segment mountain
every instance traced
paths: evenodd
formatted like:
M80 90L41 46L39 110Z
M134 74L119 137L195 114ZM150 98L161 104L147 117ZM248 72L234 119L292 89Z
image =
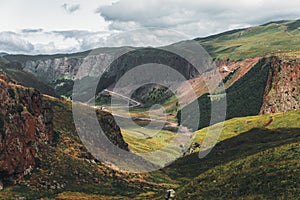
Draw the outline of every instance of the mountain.
M43 102L40 94L37 90L27 89L21 86L9 83L4 75L1 75L0 79L1 83L0 94L1 92L0 123L1 132L0 152L1 152L0 156L1 160L0 165L0 173L2 181L14 180L18 180L22 178L26 172L32 170L36 161L36 155L42 145L52 142L53 127L52 118L53 113L49 104Z
M286 195L292 199L297 198L298 192L297 186L299 171L297 168L299 156L299 126L300 110L283 113L237 118L225 121L224 128L219 138L218 143L206 157L202 159L198 159L198 150L191 154L181 158L176 161L171 165L158 172L152 174L153 178L158 177L163 177L167 180L172 180L179 185L175 188L178 193L177 199L206 199L210 198L223 199L251 199L255 198L268 199L276 198L275 195L285 199ZM209 128L212 131L218 131L217 127L224 126L220 123L200 130L195 133L194 141L201 143ZM285 173L288 176L280 176Z
M196 70L184 59L175 54L160 49L150 48L143 48L122 47L118 48L102 48L87 52L67 55L55 55L51 56L47 55L32 56L20 55L9 55L4 58L11 62L21 66L22 70L32 73L34 75L40 80L52 87L58 95L69 97L71 96L75 77L80 67L84 64L85 68L81 73L85 75L85 80L92 82L96 81L103 72L103 75L100 80L98 91L102 91L103 89L112 87L119 79L125 73L136 66L149 63L149 62L167 65L172 67L177 70L188 79L197 75ZM123 55L115 57L122 52L128 52ZM105 70L106 66L109 68ZM184 68L181 66L187 66Z
M119 189L121 189L122 178L115 178L111 179L112 176L120 176L119 172L110 169L99 163L85 148L76 134L71 108L71 103L49 96L40 94L37 90L19 85L9 81L6 75L1 74L0 81L1 85L0 90L1 97L0 118L0 156L1 160L0 165L0 182L6 188L13 187L17 188L15 192L6 191L0 192L1 197L14 198L18 197L20 194L30 199L34 199L48 196L52 196L59 191L67 190L84 191L85 185L92 190L97 187L101 188L101 184L117 184ZM101 111L97 112L99 121L104 131L114 144L125 150L129 149L123 139L119 128L115 123L111 114ZM106 187L108 195L112 186ZM37 192L45 189L49 192L43 193ZM132 186L132 190L138 190L136 186ZM98 191L103 193L103 188ZM17 183L17 187L12 185ZM126 190L126 194L131 193ZM131 178L127 177L126 181Z
M295 52L299 52L300 36L300 20L295 20L293 21L287 21L271 22L261 26L252 27L244 29L236 30L223 33L205 38L197 38L196 40L215 58L222 59L239 60L243 60L247 58L252 58L260 56L268 56L268 55L281 53L288 54L294 54Z
M54 89L57 95L67 97L71 97L75 76L80 66L85 63L90 66L100 63L104 66L108 64L119 52L131 51L131 52L119 58L115 61L101 80L98 90L113 87L114 83L127 71L138 65L146 63L150 60L153 62L164 64L171 66L183 73L187 79L195 78L198 74L190 68L184 60L178 60L175 56L157 49L149 48L119 47L121 48L101 48L79 53L71 54L41 55L32 56L22 55L5 55L3 58L10 62L20 66L23 70L31 73L40 80ZM255 59L261 57L267 57L279 55L298 57L297 55L300 50L299 24L300 20L293 21L284 21L272 22L259 26L231 31L208 37L194 39L208 51L212 58L216 60L216 64L230 64L230 62L236 62L236 66L239 60L243 64L248 59ZM89 76L90 81L93 82L95 77L101 72L95 66L86 68L84 73ZM189 71L184 71L182 66L186 66L185 70L189 68ZM170 47L175 46L178 44L170 45ZM245 70L244 67L240 70Z
M40 80L31 73L28 72L17 68L15 67L7 67L7 64L6 67L4 67L0 66L0 70L1 70L11 78L11 81L15 81L14 82L24 86L26 87L35 88L41 92L41 93L56 97L58 97L55 92L53 88Z
M241 198L244 199L274 199L278 198L287 199L296 199L300 195L296 188L299 181L299 172L297 168L299 167L299 135L300 129L282 129L272 131L268 130L252 129L251 131L244 133L233 139L222 142L215 148L218 153L229 157L224 147L240 153L239 158L217 165L202 173L181 189L176 198L183 199L206 199L210 198L231 199ZM267 148L270 141L275 142ZM278 135L282 138L275 139ZM247 144L243 143L247 140ZM282 137L284 135L289 137ZM257 148L256 150L251 148Z
M0 60L0 199L164 199L168 189L175 189L177 199L297 199L299 195L300 119L299 81L300 77L300 29L300 20L271 22L260 26L230 31L209 37L194 39L210 53L215 64L215 70L207 67L199 73L185 60L171 53L153 48L122 47L118 48L102 48L74 54L40 55L33 56L23 55L3 55ZM168 156L155 158L156 164L163 162L178 149L179 144L169 145L173 138L182 133L177 131L182 128L188 129L190 124L198 125L187 147L203 142L208 130L213 132L223 127L218 143L205 158L198 159L199 148L179 156L175 162L158 170L147 173L131 173L122 171L115 165L107 165L92 155L93 149L87 149L77 132L74 122L71 102L73 86L76 81L96 81L101 70L94 67L98 62L108 66L114 55L127 50L132 51L114 60L98 84L96 102L100 106L106 106L112 95L110 91L125 73L139 65L154 61L160 64L171 66L186 78L186 82L178 87L176 91L183 100L183 107L178 106L178 100L169 89L158 84L149 84L137 89L132 96L137 105L130 108L130 116L117 109L113 116L108 109L80 104L79 109L88 122L90 112L95 113L100 126L110 142L123 150L138 153L146 153L161 149ZM210 111L212 102L219 102L226 99L226 122L220 124L221 118L216 119L210 125ZM163 117L156 115L157 110L148 114L149 108L157 103L164 106L168 114ZM200 122L192 118L194 111L190 103L199 103L200 113ZM217 73L221 76L220 80L214 82L209 90L205 82ZM138 129L130 126L118 126L121 119L123 123L132 120L143 128ZM160 131L147 126L150 122L155 125L163 120L167 121ZM76 73L84 62L84 72L88 76L76 78ZM106 152L106 156L113 157L113 152L107 152L105 147L100 147L100 152ZM190 114L190 118L180 119L183 110ZM194 97L185 83L189 83L193 87ZM88 85L79 92L87 92L92 88ZM96 136L91 132L89 136L91 142ZM123 162L130 159L124 156ZM150 114L154 121L148 120ZM144 159L137 155L136 159Z
M211 113L210 113L212 101L220 102L222 98L226 98L226 119L230 119L235 117L239 117L269 113L284 112L292 110L296 110L300 108L299 99L300 60L295 58L291 59L290 57L282 56L277 56L273 57L268 57L260 59L250 70L237 80L235 78L241 69L231 72L225 77L223 81L226 87L225 94L211 94L205 93L198 98L195 103L198 103L201 114L201 118L199 123L199 128L202 128L210 124ZM188 124L194 119L187 118L181 121L180 110L177 115L177 117L182 125ZM185 108L185 112L191 113L195 112L192 106L187 105ZM222 119L215 119L216 123Z

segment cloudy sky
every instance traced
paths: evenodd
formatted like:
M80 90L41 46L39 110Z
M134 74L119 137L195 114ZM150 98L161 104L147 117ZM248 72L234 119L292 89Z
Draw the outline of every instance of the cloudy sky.
M123 45L140 46L158 46L176 42L180 40L206 36L232 29L262 24L270 21L286 19L300 19L300 0L294 0L285 1L279 0L175 0L52 0L0 0L1 4L0 11L0 52L33 54L48 53L76 52L104 46L119 46Z

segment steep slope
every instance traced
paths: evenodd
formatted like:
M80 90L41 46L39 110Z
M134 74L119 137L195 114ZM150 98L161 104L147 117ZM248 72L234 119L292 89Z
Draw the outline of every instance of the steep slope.
M36 164L36 159L39 157L38 152L44 144L52 144L52 137L53 123L52 121L53 113L50 105L43 101L41 95L37 90L25 88L21 86L8 83L6 76L0 74L0 96L1 100L0 111L0 129L1 133L0 138L0 176L3 181L17 181L32 170L33 170Z
M0 66L0 70L7 74L11 80L18 84L22 85L26 87L34 88L40 91L41 93L53 96L57 96L53 88L50 86L41 81L31 73L25 71L15 66L11 63L3 66Z
M295 21L287 21L271 22L261 26L252 27L244 29L236 30L223 33L205 38L201 38L195 39L215 58L222 59L239 60L243 60L247 58L252 58L260 56L265 56L278 53L300 51L300 20Z
M157 172L152 173L151 180L176 180L180 187L175 189L179 194L178 199L200 199L223 198L235 199L240 197L247 199L252 197L261 198L271 198L275 194L267 190L276 191L279 196L283 196L297 197L299 190L297 184L300 171L298 167L299 153L300 132L299 127L300 111L294 111L290 112L232 119L225 122L224 129L219 139L219 143L214 148L205 158L199 159L197 153L193 153L178 160L171 165ZM194 141L201 143L204 136L207 130L203 129L196 133ZM215 124L214 126L220 126L223 124ZM288 174L287 178L281 174ZM271 123L268 122L273 119ZM260 175L255 178L259 173Z
M183 58L170 52L161 49L149 48L119 47L121 48L102 48L87 52L67 55L40 55L36 56L16 55L8 55L4 57L9 61L20 64L23 70L31 73L47 84L53 87L58 94L68 97L72 94L72 88L74 79L81 65L86 66L81 73L85 74L85 77L80 77L92 81L98 81L97 78L100 74L103 74L98 85L98 92L106 88L111 87L118 81L121 76L131 69L142 64L152 63L163 64L171 67L178 71L188 79L197 75L198 74L194 67ZM114 56L120 52L124 52L125 50L130 51L116 58ZM109 66L109 67L105 72L105 67ZM85 90L90 90L88 86ZM69 86L71 87L66 87L65 85Z
M298 136L298 141L292 142L267 149L246 157L239 159L214 167L203 173L196 178L190 183L183 187L179 192L177 196L180 199L296 199L299 197L300 193L298 184L300 180L300 165L299 161L300 155L300 147L299 134ZM286 132L300 132L299 128L298 130L288 130L281 132L275 131L269 134L283 134ZM264 132L260 130L259 134L264 134ZM251 134L256 134L253 130Z
M240 117L252 115L256 115L260 113L267 113L282 112L299 109L300 108L299 93L299 80L300 76L299 71L299 61L296 59L286 61L284 56L280 55L280 57L271 57L263 58L244 75L235 81L231 81L234 77L229 74L223 81L225 83L232 82L226 90L226 94L218 94L217 89L214 95L206 93L198 98L198 102L201 114L200 116L199 129L209 125L211 113L210 114L211 106L211 101L220 101L220 98L226 98L227 103L226 108L226 119L230 119L234 117ZM179 111L177 115L180 123L184 125L192 119L186 119L181 122L180 115L181 111ZM191 113L196 112L187 106L182 109L186 109Z
M81 197L97 194L97 196L117 196L121 195L128 196L136 195L144 192L148 187L155 191L158 188L163 186L145 181L142 176L132 174L128 174L111 169L103 165L88 152L81 142L76 132L72 117L71 107L71 103L48 96L42 96L37 90L28 88L10 83L5 75L1 74L0 79L0 96L1 100L0 115L0 182L4 184L4 190L0 192L0 199L14 199L20 197L24 197L28 199L34 199L59 196L68 196L65 194L58 194L68 191L71 193L81 192ZM110 140L121 148L129 150L121 135L119 128L114 121L111 114L101 111L97 112L99 122Z
M208 92L207 81L210 85L211 90L215 89L219 86L219 82L212 82L208 80L216 78L216 74L220 76L224 83L224 88L229 88L230 86L241 78L259 62L263 57L257 57L255 58L247 59L242 61L234 62L236 61L231 61L217 60L215 63L217 68L207 71L200 75L187 81L191 86L194 90L190 90L187 86L189 86L185 83L176 90L182 100L183 104L185 104L193 101L193 93L197 98Z
M271 72L270 70L269 75L263 101L263 104L260 110L260 113L268 113L283 112L291 110L300 108L300 90L299 92L300 86L300 63L299 59L292 59L288 57L282 56L280 57L275 57L271 58L270 63L272 67Z

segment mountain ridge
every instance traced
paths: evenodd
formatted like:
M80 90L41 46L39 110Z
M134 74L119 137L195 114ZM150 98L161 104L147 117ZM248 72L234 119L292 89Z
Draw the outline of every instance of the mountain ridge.
M186 153L173 163L159 170L148 173L130 173L119 170L117 166L104 164L92 155L84 145L77 133L72 113L72 102L66 99L71 97L77 67L81 64L82 60L90 51L68 54L28 56L24 55L5 55L1 61L0 82L0 95L1 99L0 114L0 183L4 183L4 190L0 190L0 199L44 199L162 199L168 189L174 189L178 199L208 199L212 198L227 199L266 199L283 198L296 199L299 195L299 128L300 105L299 94L300 66L299 20L272 22L260 26L226 32L213 36L194 40L204 46L212 56L217 69L204 69L202 74L197 74L183 61L168 62L162 59L157 59L165 64L177 64L177 71L184 72L196 93L197 99L192 99L185 87L179 87L182 96L187 96L184 109L188 109L191 101L199 101L201 123L191 139L191 145L201 144L209 129L213 131L218 130L223 123L210 124L210 113L211 101L218 101L226 96L220 86L224 84L227 100L227 117L217 144L207 156L200 160L198 156L198 149ZM177 126L166 127L156 135L142 139L137 139L131 135L141 130L120 129L112 114L97 107L83 105L82 111L92 109L96 114L99 123L112 143L127 151L141 150L146 152L159 149L174 137ZM180 117L180 109L174 96L163 88L152 85L141 89L134 97L143 99L145 106L130 109L131 117L125 118L143 126L147 123L147 109L158 100L171 113L166 117L170 124L185 123ZM128 70L156 56L153 49L122 47L136 51L129 59L118 60L123 64L119 69L117 64L111 68L101 83L105 83L102 89L111 86ZM204 79L210 77L215 73L220 73L221 82L216 84L212 93L209 93ZM114 53L118 48L98 49L105 63L109 53ZM88 74L95 73L91 65L96 61L95 54L90 61ZM156 129L143 128L146 136ZM137 60L145 54L149 54L146 60ZM44 132L48 133L49 138L40 139ZM188 123L199 123L188 117ZM169 94L165 100L160 97L165 94ZM172 153L172 147L166 150ZM161 53L160 57L169 56ZM27 62L31 65L24 68ZM177 58L173 55L167 58ZM188 110L189 114L195 110ZM40 144L36 148L34 143Z

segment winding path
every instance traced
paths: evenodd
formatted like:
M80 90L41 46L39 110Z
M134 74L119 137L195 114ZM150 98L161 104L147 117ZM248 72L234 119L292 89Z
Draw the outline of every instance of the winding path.
M108 93L112 96L117 96L128 101L129 102L131 102L133 104L135 105L129 105L129 107L136 107L141 105L141 103L133 99L123 95L107 89L104 89L103 91ZM86 102L86 104L88 104L93 100L95 99L95 96L93 97ZM110 106L113 108L119 108L126 107L128 106Z

